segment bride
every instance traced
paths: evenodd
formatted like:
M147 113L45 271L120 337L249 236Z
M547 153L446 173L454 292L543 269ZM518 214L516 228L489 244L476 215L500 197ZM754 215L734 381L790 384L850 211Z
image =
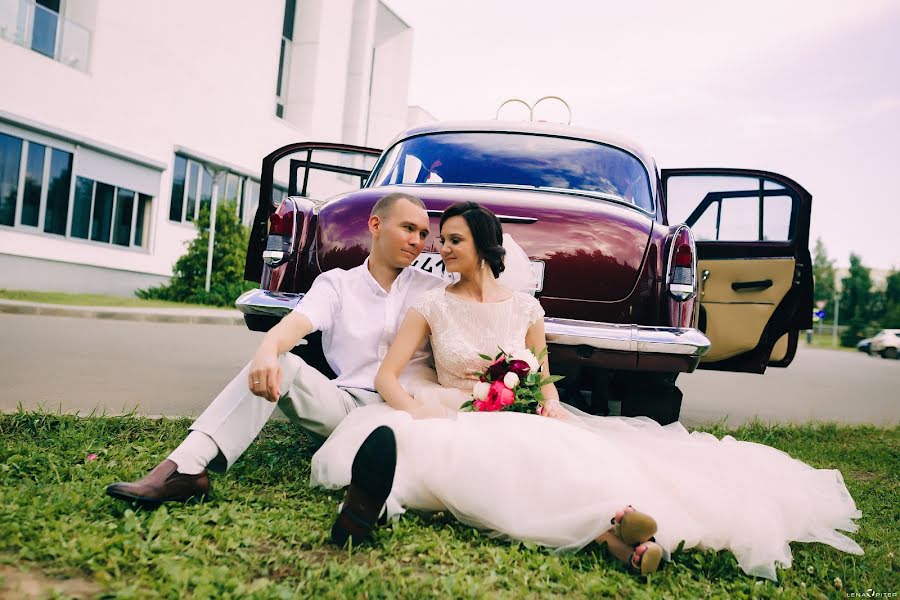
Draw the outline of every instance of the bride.
M459 281L425 293L409 311L376 377L376 386L386 403L356 409L341 423L312 459L312 484L334 489L350 485L332 535L339 544L351 537L357 542L367 537L385 503L389 517L408 509L451 512L459 521L500 537L537 543L560 550L577 550L594 541L605 544L614 556L642 574L656 571L661 559L683 542L685 548L730 549L746 574L776 579L775 565L791 566L790 542L820 542L860 555L863 549L837 530L856 531L853 519L861 517L837 470L817 470L769 446L685 430L678 422L664 427L647 418L595 417L561 404L553 383L544 386L541 416L510 412L458 413L459 406L469 398L484 363L479 354L494 355L499 347L510 353L530 348L538 354L546 345L541 304L522 290L521 276L528 271L527 257L507 235L508 263L518 265L503 277L505 252L500 219L479 204L459 203L445 210L440 223L441 255L448 270L459 274ZM398 375L426 336L430 337L440 386L425 381L406 390L399 384ZM549 374L546 357L540 369Z

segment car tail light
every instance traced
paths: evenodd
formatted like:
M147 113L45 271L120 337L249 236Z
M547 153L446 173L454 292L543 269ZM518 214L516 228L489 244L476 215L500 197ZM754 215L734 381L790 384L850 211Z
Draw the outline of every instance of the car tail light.
M693 297L696 292L696 249L690 229L683 224L676 232L671 245L667 271L667 287L670 294L678 301L684 301Z
M280 205L276 211L269 216L269 228L266 248L262 256L265 264L272 268L279 266L290 259L297 246L297 234L302 228L298 220L303 218L303 214L298 210L296 205L292 199L286 198Z

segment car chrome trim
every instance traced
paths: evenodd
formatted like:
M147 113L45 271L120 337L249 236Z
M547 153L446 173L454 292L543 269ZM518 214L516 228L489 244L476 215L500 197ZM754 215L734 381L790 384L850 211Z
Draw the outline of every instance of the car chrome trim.
M595 349L637 353L680 355L699 359L710 348L710 341L702 332L694 328L686 328L647 326L632 324L617 324L554 318L548 317L545 321L546 338L549 344L577 346L587 346Z
M697 270L697 260L698 262L696 241L690 228L683 223L677 226L671 237L672 241L669 249L666 267L666 287L673 298L680 302L683 302L696 296L698 291ZM675 244L679 235L682 230L686 230L688 234L692 248L692 263L691 270L692 282L690 286L682 284L671 284L672 269L672 265L676 249ZM704 284L708 276L708 271L704 271Z
M235 301L235 305L243 314L263 316L282 317L290 313L298 304L305 294L301 293L294 293L276 292L255 288L244 293Z
M635 352L647 354L674 354L699 358L709 350L709 340L699 329L672 327L657 327L630 324L604 323L547 317L543 320L548 343L566 346L587 346L601 350L613 350L621 352ZM242 294L234 303L244 315L258 315L274 317L282 317L293 311L304 295L253 289Z
M710 343L707 337L697 329L689 328L662 327L595 322L548 317L544 319L547 342L551 344L574 346L587 346L595 349L636 353L679 355L698 359L709 350ZM241 295L235 303L238 309L246 315L282 317L288 314L298 305L304 294L287 293L256 289L252 289Z

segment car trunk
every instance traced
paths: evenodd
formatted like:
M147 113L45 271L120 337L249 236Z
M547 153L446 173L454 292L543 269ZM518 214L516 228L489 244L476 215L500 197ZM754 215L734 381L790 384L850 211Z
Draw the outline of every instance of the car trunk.
M504 232L511 234L531 258L544 262L544 281L539 295L546 308L551 304L557 305L572 318L599 318L583 316L589 305L591 316L613 307L595 303L620 303L631 296L640 274L653 225L652 219L638 210L609 201L571 194L540 191L434 185L381 187L376 190L362 190L327 203L320 208L317 225L316 250L319 268L324 271L334 268L349 268L360 264L369 250L369 235L366 224L371 207L381 196L393 192L404 192L418 195L425 203L431 215L432 232L426 246L425 252L437 252L439 212L456 202L474 200L501 216ZM576 310L573 301L582 308Z

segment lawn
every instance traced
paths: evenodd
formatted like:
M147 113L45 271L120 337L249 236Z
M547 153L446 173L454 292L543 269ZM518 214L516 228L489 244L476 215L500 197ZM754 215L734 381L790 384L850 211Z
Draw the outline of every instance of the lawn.
M87 294L0 289L0 299L78 306L127 307L140 307L149 308L153 307L176 308L209 308L224 309L222 307L157 300L147 300L134 297L125 297L96 294ZM234 307L223 307L232 311Z
M158 597L361 598L479 597L748 598L846 598L849 592L899 592L897 541L900 537L900 428L816 426L794 427L745 426L730 433L737 437L773 445L817 467L840 468L863 514L860 531L852 536L866 549L864 557L843 554L823 545L793 544L794 568L780 571L778 584L742 574L730 554L681 550L660 573L643 580L628 573L596 546L575 554L555 555L542 549L495 541L443 517L407 516L378 532L372 544L342 551L326 543L339 495L308 487L309 460L315 447L293 424L278 422L269 423L258 440L227 475L214 477L212 498L202 503L171 505L150 513L106 497L102 488L111 481L141 477L184 437L189 421L123 417L83 418L36 413L0 414L0 597L23 578L48 590L55 583L63 593L136 598Z
M841 346L840 339L840 335L838 335L837 344L833 345L832 333L817 333L813 334L812 344L807 343L806 333L802 331L800 333L800 342L808 347L827 349L832 349L851 352L859 352L855 347L849 347Z

